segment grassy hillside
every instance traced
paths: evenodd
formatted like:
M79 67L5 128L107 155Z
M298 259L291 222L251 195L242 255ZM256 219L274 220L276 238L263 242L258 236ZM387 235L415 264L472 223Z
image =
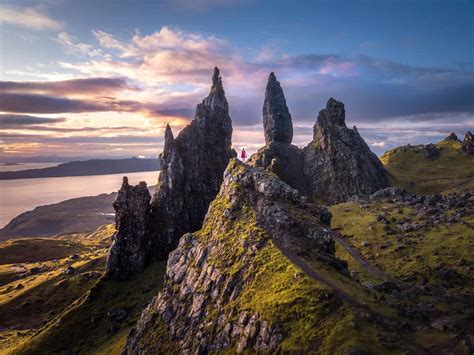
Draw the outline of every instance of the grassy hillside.
M339 243L337 247L337 255L347 261L353 277L366 287L372 289L382 282L391 281L402 291L392 291L397 297L391 299L386 295L378 301L390 303L397 308L400 315L405 315L419 322L419 326L414 329L413 336L430 349L439 353L469 354L469 337L474 331L470 318L474 313L474 308L471 301L474 296L474 280L472 269L474 262L474 241L472 237L472 229L474 225L474 215L472 207L466 208L461 217L452 218L460 209L447 208L437 213L435 224L425 224L431 216L427 216L416 209L397 202L386 200L367 203L354 202L333 206L332 211L333 215L332 228L339 229L344 236L343 240L357 255L382 272L375 274L364 267ZM400 297L404 292L407 297Z
M161 290L166 263L162 262L153 264L147 267L144 272L134 279L128 282L118 282L110 280L99 279L91 289L65 309L60 315L49 322L31 337L22 341L11 353L18 354L48 354L65 352L72 353L103 354L119 354L125 343L127 335L138 319L142 311L155 295Z
M37 330L63 312L66 307L86 293L96 282L102 274L108 249L114 229L113 225L106 225L94 232L64 236L57 239L37 238L27 238L9 241L0 244L0 353L4 353L18 343L31 337Z
M424 151L415 147L404 149L397 148L387 152L380 159L393 178L392 183L396 186L402 187L413 193L423 194L444 193L458 191L468 188L474 189L474 156L462 151L460 141L444 140L434 145L439 151L439 156L431 158L427 157Z

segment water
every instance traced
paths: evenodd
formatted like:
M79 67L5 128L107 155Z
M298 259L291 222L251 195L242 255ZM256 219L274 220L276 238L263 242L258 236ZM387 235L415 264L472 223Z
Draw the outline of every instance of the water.
M0 228L4 227L10 220L19 214L32 209L38 206L56 203L73 198L87 196L94 196L103 193L108 193L116 191L120 188L123 176L128 176L130 184L136 184L140 181L146 181L148 186L157 184L159 172L139 172L137 173L127 173L91 176L43 178L10 180L0 180Z
M0 164L0 172L14 171L18 171L30 169L39 169L43 168L52 167L59 165L61 163L21 163L23 164L15 165L6 165Z

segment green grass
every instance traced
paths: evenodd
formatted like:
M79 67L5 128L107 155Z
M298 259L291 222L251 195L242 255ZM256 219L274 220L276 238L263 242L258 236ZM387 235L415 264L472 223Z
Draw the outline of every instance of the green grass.
M126 282L120 282L100 279L88 293L76 301L70 306L58 317L47 324L37 334L14 349L13 354L45 354L58 353L66 351L72 353L90 353L119 354L129 332L131 328L136 322L139 316L152 297L156 295L161 288L165 269L165 262L149 265L143 273L133 280ZM125 309L128 314L127 318L121 322L114 321L107 316L107 312L114 309Z
M56 259L61 259L68 256L86 251L87 248L81 244L68 240L60 240L48 238L29 238L25 239L17 239L4 242L0 244L0 264L27 263L45 261Z
M26 238L8 241L0 244L0 254L3 262L0 266L0 324L4 329L0 330L0 353L4 353L12 347L26 341L42 327L63 312L65 308L78 299L94 285L103 272L110 238L114 231L113 225L106 225L91 233L79 233L53 238ZM64 272L71 265L76 271L69 275ZM17 329L14 331L8 329Z
M409 287L420 287L427 290L419 299L393 298L386 296L388 304L410 306L415 306L420 301L434 304L439 311L466 324L468 311L465 300L474 298L474 280L471 269L474 264L474 243L471 226L474 222L474 215L465 215L458 223L450 224L442 223L438 225L410 232L391 234L386 232L382 223L377 221L377 216L384 213L394 226L398 221L410 218L412 222L420 222L420 218L409 208L402 208L402 213L399 212L400 207L388 202L372 202L365 209L358 203L352 202L332 206L331 211L333 215L332 228L338 228L352 247L356 249L370 263L398 280L407 280ZM431 347L441 353L449 353L453 344L462 344L455 340L456 332L441 333L432 329L427 326L413 333L412 336L418 344ZM340 247L336 250L339 257L347 261L349 268L359 276L362 283L376 284L382 282L368 273ZM440 277L439 269L454 270L457 274L457 280L447 280ZM441 297L445 292L451 295L448 299ZM368 241L368 246L362 243ZM445 291L433 291L441 289Z
M392 183L396 186L402 187L414 193L423 194L443 193L459 191L465 189L474 189L474 155L470 155L462 151L461 146L461 142L451 141L441 141L435 145L440 150L440 154L439 158L432 160L425 157L423 153L410 150L397 152L391 151L386 152L380 159L393 178Z

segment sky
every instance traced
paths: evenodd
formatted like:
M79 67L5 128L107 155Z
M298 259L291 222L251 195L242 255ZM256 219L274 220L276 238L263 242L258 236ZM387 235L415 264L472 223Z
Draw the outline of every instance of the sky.
M224 0L1 0L0 8L0 160L56 156L63 160L132 156L155 157L161 152L165 125L169 122L175 135L192 119L196 106L209 92L214 65L220 68L234 129L233 144L236 149L244 147L251 153L263 144L262 109L265 86L269 73L273 71L282 85L293 120L295 145L304 146L310 142L317 115L331 96L345 103L347 126L354 125L376 154L400 145L436 142L454 130L462 138L467 130L474 127L474 0L360 0L356 1Z

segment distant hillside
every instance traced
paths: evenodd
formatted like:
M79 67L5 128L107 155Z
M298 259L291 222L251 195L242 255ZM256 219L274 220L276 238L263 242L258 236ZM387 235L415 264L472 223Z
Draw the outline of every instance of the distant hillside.
M9 239L24 237L41 237L54 236L60 234L82 232L89 232L104 224L112 223L114 219L114 210L112 204L116 197L116 193L93 196L76 198L60 202L60 203L36 207L34 210L25 212L12 219L3 229L0 229L0 242Z
M419 145L412 146L410 145L402 146L386 152L381 158L382 163L392 176L392 183L396 186L404 188L411 192L419 194L428 194L459 191L470 188L474 188L474 156L463 150L463 144L460 140L445 139L435 144Z
M0 172L0 180L38 178L76 176L102 175L105 174L128 173L134 172L153 171L159 170L159 159L154 159L126 158L128 159L98 159L83 161L75 161L61 164L57 166L40 169L31 169L19 171L4 172Z

